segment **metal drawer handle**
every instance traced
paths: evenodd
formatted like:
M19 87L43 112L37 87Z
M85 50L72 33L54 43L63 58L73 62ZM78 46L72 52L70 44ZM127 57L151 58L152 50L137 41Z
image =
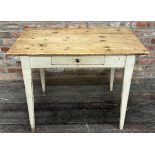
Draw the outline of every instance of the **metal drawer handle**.
M80 61L79 59L75 59L75 60L78 64Z

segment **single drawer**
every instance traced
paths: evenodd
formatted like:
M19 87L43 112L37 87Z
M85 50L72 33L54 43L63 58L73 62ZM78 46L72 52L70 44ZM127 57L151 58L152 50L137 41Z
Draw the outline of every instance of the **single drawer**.
M77 64L82 65L103 65L105 60L105 57L103 56L52 56L51 60L51 64L54 65L79 65Z

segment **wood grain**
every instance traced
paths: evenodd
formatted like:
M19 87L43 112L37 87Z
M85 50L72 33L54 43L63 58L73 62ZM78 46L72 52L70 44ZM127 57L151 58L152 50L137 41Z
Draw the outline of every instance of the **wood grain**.
M83 28L73 29L66 29L68 28L60 29L39 28L33 29L35 28L27 28L23 33L16 41L12 47L10 49L7 54L12 55L115 55L122 54L120 55L143 54L147 54L148 52L147 50L142 44L139 40L132 32L132 31L126 28L101 28L95 29L97 28L89 29Z

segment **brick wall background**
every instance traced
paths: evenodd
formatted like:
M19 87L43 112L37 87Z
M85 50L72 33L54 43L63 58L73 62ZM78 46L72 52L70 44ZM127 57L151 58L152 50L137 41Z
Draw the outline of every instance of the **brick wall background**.
M22 80L22 75L20 62L18 57L14 57L8 56L5 54L22 32L24 28L29 27L40 27L57 28L61 28L66 27L70 28L77 27L75 28L82 27L90 27L88 28L97 27L107 26L114 27L129 27L141 41L144 45L150 52L150 54L145 56L137 56L136 61L133 79L137 81L141 81L144 79L149 79L148 81L155 78L155 22L99 22L25 22L21 21L23 22L0 22L0 80ZM51 79L52 78L58 79L63 78L63 79L72 78L76 79L77 78L86 78L86 79L94 77L95 78L108 78L109 74L109 70L97 69L86 69L81 69L75 72L73 71L75 70L65 69L58 70L56 69L48 69L46 73L47 74L48 74L47 78ZM35 79L39 79L39 74L38 70L33 70L33 78ZM118 79L122 78L123 73L120 69L116 73L116 78Z

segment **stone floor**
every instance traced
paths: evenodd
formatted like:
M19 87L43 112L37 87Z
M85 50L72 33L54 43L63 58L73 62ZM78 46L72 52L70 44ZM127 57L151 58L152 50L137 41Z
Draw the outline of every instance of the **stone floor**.
M115 82L114 88L113 92L109 92L109 85L102 83L102 81L94 83L89 81L85 83L81 82L77 83L73 82L70 83L60 82L52 84L47 82L46 93L44 94L42 93L40 83L37 81L34 82L35 108L36 128L36 132L61 133L110 133L125 132L130 133L134 132L138 133L147 132L155 132L155 87L154 80L151 85L147 80L140 83L140 84L133 82L131 88L124 130L120 131L118 127L119 121L119 113L121 90L121 83ZM2 81L0 84L0 132L9 132L13 133L26 132L31 132L30 129L27 110L25 94L23 82L21 81L15 82L17 81L8 82Z

